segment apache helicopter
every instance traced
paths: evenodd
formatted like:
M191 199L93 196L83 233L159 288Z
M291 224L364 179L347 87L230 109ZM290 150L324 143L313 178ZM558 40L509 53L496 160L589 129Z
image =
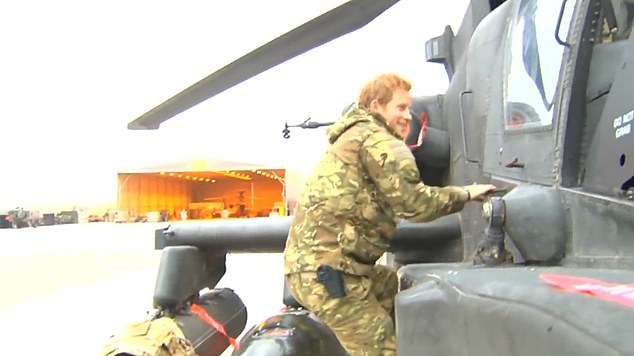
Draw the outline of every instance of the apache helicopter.
M448 25L440 35L425 42L426 61L444 65L451 84L443 95L414 98L412 127L407 141L416 159L424 182L430 185L464 185L475 181L494 183L501 191L481 204L468 206L462 212L428 223L401 223L392 242L390 263L399 268L400 288L395 301L398 352L402 355L524 355L547 354L572 355L634 355L634 344L629 326L634 325L634 155L634 105L628 97L634 81L634 38L631 33L634 16L634 0L514 0L502 1L472 0L456 33ZM163 249L153 300L158 314L176 317L199 355L219 355L246 326L246 308L231 290L212 289L225 272L225 255L230 252L282 252L291 217L280 217L174 224L155 232L156 248ZM261 46L190 87L128 124L128 129L157 129L162 122L284 61L365 25L398 1L372 1L352 0ZM345 355L332 332L286 294L284 300L289 309L258 324L245 333L233 355ZM191 313L191 305L202 305L224 328L211 328Z

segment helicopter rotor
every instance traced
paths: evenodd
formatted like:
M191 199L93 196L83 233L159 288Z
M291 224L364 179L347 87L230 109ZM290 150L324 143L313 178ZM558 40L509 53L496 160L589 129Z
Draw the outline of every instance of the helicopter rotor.
M397 0L351 0L311 20L263 45L220 69L182 91L128 124L127 128L133 130L141 130L158 129L160 124L232 87L305 52L358 29L366 25L399 1Z

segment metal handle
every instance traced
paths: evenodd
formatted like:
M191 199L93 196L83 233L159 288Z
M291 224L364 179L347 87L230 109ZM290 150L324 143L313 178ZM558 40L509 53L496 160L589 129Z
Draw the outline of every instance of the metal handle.
M515 157L513 158L504 164L505 167L510 168L524 168L525 166L522 162L521 164L518 157Z
M562 3L560 10L556 27L555 32L555 38L557 42L561 45L569 48L571 45L560 38L560 28L567 0L563 0Z
M462 130L462 140L465 159L466 162L475 163L479 163L479 160L474 160L469 158L467 146L466 141L466 135L464 119L463 104L463 99L464 95L473 93L471 90L465 90L460 92L459 97L459 114Z

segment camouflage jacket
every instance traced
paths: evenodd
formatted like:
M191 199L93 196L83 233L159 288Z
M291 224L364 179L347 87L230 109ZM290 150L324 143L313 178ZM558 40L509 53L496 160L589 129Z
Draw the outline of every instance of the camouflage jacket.
M142 356L195 356L197 355L191 342L185 338L183 333L175 320L167 317L163 317L155 319L149 319L141 322L137 322L127 325L118 333L112 336L108 341L101 354L103 356L115 356L119 355Z
M284 274L315 271L319 265L326 264L351 274L368 275L375 262L389 248L389 238L393 237L399 218L417 222L428 221L461 210L468 198L467 191L458 187L446 187L442 188L427 186L422 183L413 155L400 136L385 124L382 118L370 114L363 109L358 108L350 111L329 128L328 135L330 144L324 156L308 179L296 207L284 253L285 261Z

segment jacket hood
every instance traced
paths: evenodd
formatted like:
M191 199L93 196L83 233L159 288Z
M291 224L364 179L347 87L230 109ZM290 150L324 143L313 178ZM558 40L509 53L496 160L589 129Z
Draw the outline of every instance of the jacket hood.
M345 132L356 124L365 122L368 123L374 123L380 126L387 128L389 132L395 134L391 128L386 124L383 119L377 116L377 114L372 114L364 108L355 106L355 107L349 110L336 122L328 127L327 134L329 143L332 144Z

